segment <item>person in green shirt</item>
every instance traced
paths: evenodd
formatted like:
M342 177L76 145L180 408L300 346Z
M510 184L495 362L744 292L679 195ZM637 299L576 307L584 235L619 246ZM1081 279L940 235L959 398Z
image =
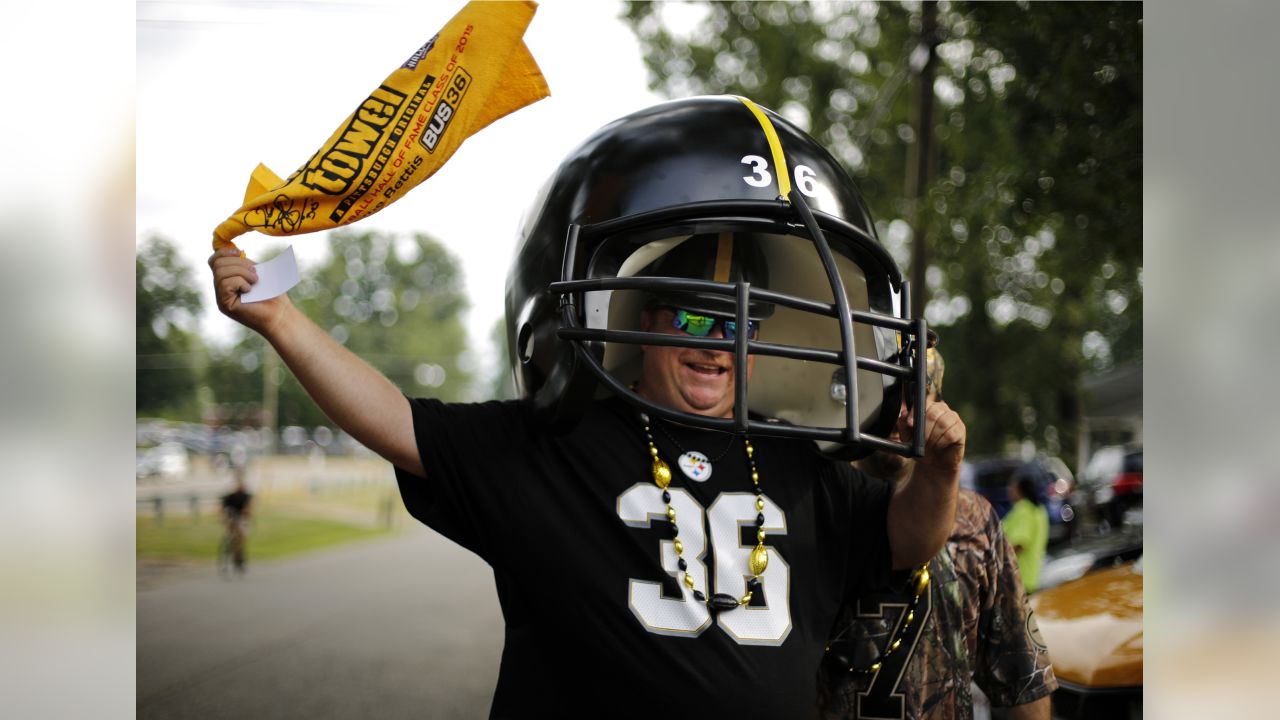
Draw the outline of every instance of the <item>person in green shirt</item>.
M1012 507L1003 520L1006 536L1014 548L1025 590L1029 593L1036 591L1039 585L1039 577L1047 549L1049 525L1048 515L1032 477L1024 476L1015 481L1009 488Z

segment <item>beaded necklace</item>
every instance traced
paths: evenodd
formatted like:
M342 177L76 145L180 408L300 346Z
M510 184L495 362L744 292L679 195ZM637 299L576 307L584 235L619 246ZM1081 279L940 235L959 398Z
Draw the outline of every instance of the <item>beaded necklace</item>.
M662 491L663 502L667 505L666 516L672 527L674 548L677 558L679 570L683 573L682 582L693 594L696 600L705 604L713 611L724 611L747 605L761 585L761 577L768 565L768 552L764 545L766 533L763 527L765 520L763 514L764 500L759 481L759 475L754 458L754 450L749 438L744 435L744 447L756 496L756 508L757 544L750 554L748 560L748 567L751 577L747 582L747 592L740 600L724 593L715 593L708 599L705 593L695 587L694 579L687 569L687 562L682 558L683 545L680 539L675 510L671 503L671 496L668 488L673 477L670 468L660 456L653 439L648 414L640 413L652 463L652 475L654 482Z
M858 668L851 665L852 650L847 648L850 639L847 634L850 628L845 629L840 635L830 640L825 648L826 656L824 660L834 663L838 671L866 675L873 675L881 669L883 663L902 646L908 630L916 620L916 611L922 596L928 589L931 580L927 562L912 573L908 582L908 587L913 593L913 597L905 609L903 618L885 645L878 650L876 658L866 667Z

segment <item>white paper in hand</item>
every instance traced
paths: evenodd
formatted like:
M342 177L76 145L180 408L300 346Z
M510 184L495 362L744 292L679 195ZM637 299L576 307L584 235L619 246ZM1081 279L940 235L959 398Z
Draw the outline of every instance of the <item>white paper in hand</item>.
M289 246L286 250L274 258L256 265L259 281L240 296L241 302L248 303L263 301L285 293L299 282L299 275L293 248Z

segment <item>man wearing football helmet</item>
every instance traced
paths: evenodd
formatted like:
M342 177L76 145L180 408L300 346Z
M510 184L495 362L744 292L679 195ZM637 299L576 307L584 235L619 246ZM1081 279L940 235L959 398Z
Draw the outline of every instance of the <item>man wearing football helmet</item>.
M470 404L405 399L391 383L308 321L285 298L245 305L238 296L257 279L251 263L228 253L210 258L220 309L265 336L321 407L349 433L394 464L406 508L418 519L483 557L493 568L507 633L492 717L793 717L814 712L816 673L829 629L844 599L884 583L892 569L918 566L938 552L951 525L965 438L964 423L943 403L926 404L923 380L927 330L908 310L903 277L876 239L874 227L852 182L831 155L795 125L741 97L702 97L664 103L609 123L566 157L526 214L507 286L507 328L520 401ZM897 485L861 474L846 461L878 448L918 456L911 476Z

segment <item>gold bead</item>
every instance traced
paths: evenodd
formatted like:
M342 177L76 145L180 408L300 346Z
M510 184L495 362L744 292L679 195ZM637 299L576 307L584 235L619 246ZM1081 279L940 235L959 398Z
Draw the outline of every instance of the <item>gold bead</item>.
M674 522L676 515L674 508L668 506L666 514L669 521Z
M758 497L756 500L756 507L758 511L762 512L764 509L764 501L762 497Z
M881 662L877 661L868 668L870 672L875 673L879 671L881 667Z
M652 468L653 478L656 485L660 488L665 490L671 482L672 476L669 466L661 459L655 456Z
M694 587L694 581L691 575L687 572L686 572L683 579L684 583L691 591Z
M674 549L677 555L682 555L683 549L682 543L678 538L674 542Z
M893 652L897 650L900 646L903 640L898 639L889 648L888 652Z
M658 454L658 452L655 446L651 444L650 445L649 449L651 456L652 456L656 458Z
M912 623L914 619L914 611L912 611L907 614L904 624L904 629Z
M766 537L766 533L764 529L760 528L757 532L757 538L759 543L763 543Z
M758 472L753 471L751 476L753 483L757 483L758 485L759 477Z
M749 441L746 441L745 444L746 452L749 457L753 456L753 448Z
M749 591L740 599L739 604L745 606L749 604L753 596L752 591Z
M922 566L919 571L917 578L915 593L918 596L923 594L929 585L930 577L927 566Z
M765 571L767 567L769 558L767 550L763 544L758 544L752 551L749 558L748 568L752 575L757 576L762 575Z

